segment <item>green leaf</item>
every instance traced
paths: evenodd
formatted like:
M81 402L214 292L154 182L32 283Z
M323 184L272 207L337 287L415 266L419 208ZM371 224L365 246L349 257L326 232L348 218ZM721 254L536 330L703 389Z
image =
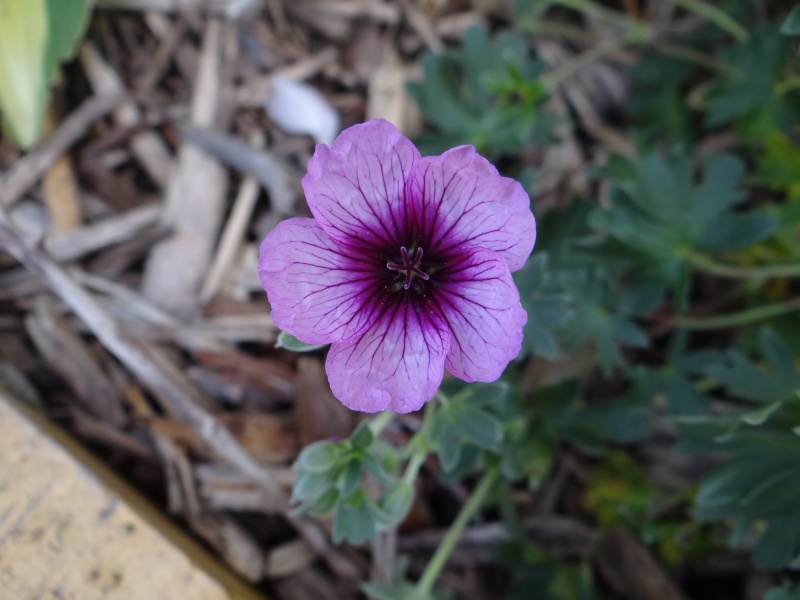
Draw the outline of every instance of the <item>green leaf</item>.
M640 293L635 286L623 287L613 281L609 274L601 269L574 271L568 274L564 273L560 282L570 293L573 299L573 315L560 333L561 338L567 351L575 351L587 339L593 340L597 353L597 360L602 369L607 373L624 362L618 345L623 344L635 347L646 347L649 342L648 338L632 320L637 315L633 308L640 309ZM636 299L627 299L630 294ZM650 311L651 306L643 306Z
M414 490L413 486L402 480L395 483L384 496L380 503L381 514L380 525L386 529L393 527L401 523L407 515L411 507L414 497Z
M5 123L17 143L24 148L32 146L39 138L46 99L47 83L45 63L48 29L47 8L44 0L3 0L0 4L0 107L4 115Z
M326 515L331 511L332 511L339 501L341 496L338 490L334 488L331 488L320 497L316 499L311 507L311 512L317 516L322 516Z
M451 472L457 464L462 450L462 445L454 431L448 427L438 414L431 431L431 440L434 444L437 450L444 472Z
M440 596L420 592L415 585L407 582L403 582L396 584L381 584L368 582L361 585L361 589L370 600L438 600Z
M553 359L560 355L556 331L564 325L573 314L569 298L566 294L545 291L544 286L547 280L548 256L546 252L537 252L531 256L522 269L512 275L519 290L522 303L529 317L524 329L523 349L519 357L531 354Z
M776 26L755 27L747 42L732 45L721 50L718 56L722 62L735 66L741 72L740 76L718 81L709 91L707 124L713 128L733 121L738 131L744 136L755 139L761 139L774 130L788 131L798 114L797 91L778 94L777 86L783 67L790 58L789 40L781 35Z
M791 198L800 197L800 146L796 145L784 134L778 131L772 131L764 140L764 150L757 159L757 181L773 189L785 190Z
M782 588L772 588L765 594L764 600L800 600L800 588L796 588L792 589L786 587Z
M306 504L312 504L318 500L333 487L334 483L330 473L323 473L301 472L298 476L294 484L292 498L296 501L300 501Z
M372 430L368 421L362 421L350 437L350 443L355 451L362 451L368 449L374 440L374 436Z
M742 161L731 156L708 157L704 160L702 177L696 181L694 164L687 154L668 158L652 154L636 159L615 159L605 171L614 180L611 189L612 206L598 208L590 215L590 225L608 236L604 249L612 242L621 244L627 252L628 269L637 279L648 278L669 286L676 292L681 288L687 266L685 249L725 250L738 249L764 239L775 230L775 222L763 212L733 212L734 208L744 199L742 184L745 170Z
M451 402L456 403L467 403L487 410L495 415L500 416L507 413L510 405L516 396L516 392L513 386L507 382L503 381L488 383L477 382L464 385L460 391L452 396Z
M727 388L731 393L745 399L772 404L779 400L796 399L796 390L800 390L800 375L795 368L792 353L786 344L770 329L765 328L761 330L759 342L761 352L771 369L767 370L755 364L739 351L735 349L728 351L723 360L709 366L705 371L708 376Z
M341 475L337 482L337 486L343 498L349 497L360 486L362 463L360 459L356 458L351 458L345 465Z
M463 402L451 402L440 411L440 418L447 422L455 434L484 449L496 449L502 439L502 424L497 418L487 411L479 407Z
M317 345L306 344L298 339L294 336L285 332L281 331L279 335L275 347L284 349L295 352L302 353L315 351L325 347L325 344Z
M782 408L783 404L783 401L777 401L771 404L770 404L759 410L745 414L741 418L744 423L753 426L759 426L765 424L770 416Z
M696 66L687 61L667 56L653 49L642 48L642 57L632 67L630 71L633 89L627 104L632 126L631 133L638 142L637 146L650 148L665 140L672 144L689 144L698 130L692 122L692 115L686 99L687 94L697 70Z
M48 30L47 49L45 59L45 76L46 82L50 82L60 62L72 58L77 50L77 46L88 24L91 6L88 0L46 0L49 26Z
M553 118L539 109L547 93L539 80L545 66L532 57L529 45L521 34L503 32L491 38L482 27L471 27L464 34L461 47L456 53L444 55L425 55L420 62L424 73L424 83L408 85L409 91L417 102L423 114L438 135L422 135L416 140L423 153L439 153L455 145L468 144L476 146L481 153L496 156L513 154L534 141L545 141L552 137Z
M800 553L800 516L785 520L777 520L770 522L758 541L753 552L753 563L758 569L769 570L778 570L793 561Z
M391 476L372 453L364 453L362 460L363 467L379 482L383 485L389 485L391 481Z
M339 504L334 517L333 532L333 539L336 544L346 541L352 544L357 545L374 538L376 534L376 526L370 504L370 500L363 489L359 488L349 497Z
M781 26L781 33L784 35L800 35L800 4L795 4L795 5Z
M337 461L339 452L335 443L326 440L311 444L302 450L296 462L296 467L304 471L319 473L323 472L327 472L333 468Z

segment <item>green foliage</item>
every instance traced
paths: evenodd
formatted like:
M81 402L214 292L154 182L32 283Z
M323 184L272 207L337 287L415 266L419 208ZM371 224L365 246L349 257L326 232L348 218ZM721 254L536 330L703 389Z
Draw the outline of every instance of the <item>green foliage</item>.
M500 552L500 561L512 570L513 579L508 593L504 596L504 600L521 600L534 597L538 600L598 600L593 588L593 581L590 565L583 563L575 565L558 561L550 557L537 546L529 541L519 540L504 545Z
M623 345L635 348L643 348L649 345L649 339L633 320L653 310L661 298L661 287L648 285L627 285L611 280L604 269L589 269L561 273L560 284L571 293L573 315L561 331L561 337L567 348L575 351L584 341L591 340L595 348L598 365L607 373L625 361L618 346Z
M337 543L347 541L353 544L360 544L375 537L378 532L395 526L405 518L413 499L413 488L406 482L394 479L391 474L394 467L395 458L388 454L386 462L380 460L382 454L386 454L386 447L377 442L368 422L362 422L349 438L340 442L321 441L307 447L302 451L295 464L297 478L294 486L292 499L299 503L296 511L322 515L334 512L333 540ZM361 485L364 473L368 473L384 486L385 491L377 501L370 497Z
M71 57L87 23L90 6L87 0L4 0L0 5L0 107L4 115L4 124L18 144L24 148L30 147L38 140L41 130L47 95L47 89L60 62Z
M693 127L693 114L686 100L690 78L696 71L696 67L690 63L649 51L642 60L631 69L632 84L635 90L630 99L629 112L634 138L640 147L645 148L657 146L664 138L669 139L671 143L685 145L692 142L696 133Z
M686 269L685 258L687 250L724 251L737 249L756 243L770 234L776 226L769 217L754 211L736 213L733 209L746 198L741 186L745 170L743 163L733 156L707 157L703 162L703 178L696 183L692 161L687 155L668 158L653 154L633 160L618 159L612 162L606 173L615 181L610 191L612 206L597 209L590 218L592 225L627 247L631 257L641 257L634 266L641 276L663 282L675 290L679 288Z
M452 393L448 400L436 413L430 425L429 439L438 454L445 472L451 473L456 470L467 471L474 467L477 460L479 449L498 452L502 446L504 435L501 413L503 406L513 401L511 397L515 392L512 386L502 382L491 384L453 385L442 389L445 394Z
M800 4L795 4L795 5L781 26L781 33L784 35L800 35Z
M443 593L434 592L430 593L423 592L411 583L405 581L395 584L388 584L366 583L360 587L366 596L372 600L444 600L450 596Z
M555 331L567 323L572 315L568 294L563 293L549 292L544 289L545 280L548 269L548 256L546 252L538 252L533 254L522 269L514 274L514 279L519 289L522 304L529 317L524 330L524 345L521 357L531 354L553 359L559 355L560 351Z
M436 453L442 480L449 481L498 467L504 479L496 495L513 483L535 491L547 478L556 448L565 442L593 457L583 502L600 526L626 526L674 567L721 550L719 532L728 533L732 545L749 550L757 569L800 569L800 376L790 344L797 344L798 313L772 320L787 340L732 318L729 331L693 333L704 317L750 310L759 300L796 303L792 266L800 257L800 154L798 143L800 77L792 40L778 32L797 33L798 13L741 1L682 9L698 12L706 24L687 34L667 33L663 39L624 37L643 47L631 75L634 91L620 121L637 150L629 157L608 156L602 140L575 123L582 150L603 157L589 177L599 184L587 198L560 198L559 208L537 212L538 237L535 253L514 277L528 318L521 356L499 383L477 385L448 380L426 410L424 423L405 451L388 450L363 429L346 441L323 446L299 461L297 500L310 511L334 511L335 538L359 541L400 520L413 500L413 480L426 454ZM472 144L511 173L532 173L525 147L549 143L553 120L542 111L547 89L565 90L534 56L526 36L512 30L533 27L553 3L525 3L524 20L494 35L473 27L450 54L423 57L424 81L410 86L430 129L419 139L424 152L441 152L454 145ZM507 597L590 599L596 597L589 567L559 562L512 530L512 541L499 555L513 575ZM679 447L688 452L713 452L723 463L691 488L668 492L658 488L630 449L653 435L653 417L665 413L680 426ZM591 1L566 3L569 9L627 28L649 27L649 21ZM369 598L431 598L403 580L394 586L366 585ZM564 376L557 383L544 385L529 374L550 363ZM371 499L360 484L367 472L381 484L379 498ZM791 600L798 590L786 586L769 591L768 600ZM535 390L520 389L515 378L521 373ZM757 271L781 264L780 274ZM737 23L755 23L744 33ZM684 518L694 494L691 519ZM578 18L563 28L570 35ZM522 361L535 357L535 369Z
M20 146L30 147L38 138L43 116L46 84L44 62L48 22L44 0L10 0L0 5L0 105L5 115L5 125Z
M760 183L773 189L785 192L789 198L795 199L800 198L800 147L792 142L785 134L773 130L764 140L764 153L758 157L756 180Z
M51 81L60 63L73 57L77 50L78 44L88 24L91 6L91 0L46 0L48 23L47 43L44 62L45 74L45 81Z
M730 46L720 51L720 59L727 64L734 65L740 73L736 76L716 82L709 91L707 122L712 127L733 122L741 134L758 140L776 129L785 130L798 118L798 89L782 89L775 84L790 57L788 38L781 36L776 26L756 28L747 42Z
M706 372L707 368L720 359L718 353L711 351L686 351L686 335L678 334L669 343L663 365L656 367L646 367L638 364L631 372L632 384L631 395L643 402L649 402L656 398L663 397L671 414L676 415L699 414L708 410L708 395L697 386L697 379Z
M546 94L546 90L539 80L544 65L533 58L524 37L508 32L500 33L491 40L484 29L476 26L465 33L460 50L452 55L429 54L423 58L424 84L409 84L409 90L417 101L425 117L435 130L435 135L423 135L417 141L423 153L439 153L458 145L471 144L484 154L491 156L514 154L526 145L547 139L554 120L540 110L540 105Z
M796 586L787 586L779 588L774 588L768 591L763 600L800 600L800 587Z
M754 363L737 350L731 350L717 363L707 367L708 376L731 393L757 404L754 409L725 417L713 416L689 417L677 421L686 436L682 446L697 451L725 450L733 454L731 460L704 479L696 495L694 517L704 521L717 521L735 518L738 523L732 537L732 543L741 544L749 532L756 531L753 559L758 568L779 568L800 564L800 489L794 484L800 476L800 428L800 376L794 363L793 354L777 335L766 329L761 332L759 347L764 364Z

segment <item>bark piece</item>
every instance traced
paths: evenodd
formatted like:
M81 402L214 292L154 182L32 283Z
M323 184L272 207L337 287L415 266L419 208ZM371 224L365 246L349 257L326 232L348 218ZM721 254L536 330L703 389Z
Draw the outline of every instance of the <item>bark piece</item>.
M43 189L45 200L53 227L56 231L65 232L77 229L81 224L81 216L80 193L78 185L69 156L65 154L56 160L49 170L45 174L43 180Z
M620 597L631 600L686 600L686 598L646 548L629 532L617 528L609 531L601 538L594 551L594 561L603 578Z
M79 259L91 253L112 245L127 241L156 223L162 211L161 207L154 205L148 205L127 212L121 215L116 215L66 233L54 233L47 236L44 241L44 247L56 260L67 262Z
M166 185L173 169L173 158L163 140L154 131L141 131L130 139L131 152L154 183L162 187ZM91 42L85 42L81 48L80 59L92 87L98 95L119 94L126 92L122 79L103 58ZM139 126L143 120L141 114L134 101L126 101L113 111L114 120L119 127L130 128Z
M297 456L298 449L296 432L292 425L292 421L287 418L261 412L220 413L217 418L223 423L256 460L267 463L286 462Z
M166 194L164 222L173 231L173 235L157 244L151 252L145 267L142 289L145 296L182 319L191 320L197 313L199 288L207 271L222 219L227 185L227 174L218 162L194 146L185 144L179 150L178 165L170 177ZM222 25L218 20L210 19L206 28L194 92L191 113L192 124L198 127L211 127L214 123L220 96L220 59L222 51Z
M247 453L230 433L203 407L207 400L188 381L182 372L153 347L142 344L122 333L117 324L89 293L12 223L5 212L0 209L0 246L44 280L47 284L84 322L103 345L134 373L162 404L170 415L187 423L195 430L219 460L235 466L274 499L281 513L325 560L332 570L342 579L353 580L359 577L358 569L351 561L334 550L316 524L290 514L289 502L284 491L270 473Z
M34 150L15 162L5 175L0 186L0 207L7 208L22 197L67 150L85 134L90 124L106 115L123 101L123 96L116 95L112 96L97 96L84 101L70 116L66 118L56 130L36 146Z
M324 369L319 359L312 357L300 356L297 363L296 394L296 415L299 440L302 448L320 439L345 439L351 434L356 424L354 413L342 405L331 393Z
M57 314L51 301L42 296L37 301L34 311L26 320L27 330L40 352L51 366L68 384L80 400L83 406L94 415L118 427L123 426L127 421L121 398L116 389L98 363L94 354L84 340L74 332L65 319Z

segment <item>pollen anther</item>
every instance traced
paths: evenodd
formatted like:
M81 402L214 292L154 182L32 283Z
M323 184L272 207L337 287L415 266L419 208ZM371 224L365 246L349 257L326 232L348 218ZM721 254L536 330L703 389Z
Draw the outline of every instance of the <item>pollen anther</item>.
M426 281L430 279L430 276L419 268L423 255L423 250L420 246L415 250L413 257L409 255L407 248L404 246L400 248L403 264L398 264L391 262L387 262L387 269L394 271L402 272L406 275L403 287L406 290L410 289L412 280L415 275L421 279Z

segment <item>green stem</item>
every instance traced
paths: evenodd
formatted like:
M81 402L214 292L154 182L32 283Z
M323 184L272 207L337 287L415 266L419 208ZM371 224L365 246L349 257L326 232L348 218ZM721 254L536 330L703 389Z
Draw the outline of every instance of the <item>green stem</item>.
M708 256L693 250L690 250L684 253L689 262L698 269L718 276L737 279L800 277L800 264L783 264L748 267L730 265L719 262Z
M385 428L394 418L394 413L386 411L387 412L382 412L372 419L370 423L370 428L374 437L377 438Z
M446 397L438 390L436 396L426 404L425 409L422 427L411 440L407 447L410 452L410 457L403 476L403 480L410 485L413 485L416 478L421 467L431 450L429 440L430 428L435 418L439 402L443 403L447 401Z
M615 10L609 9L590 0L555 0L554 4L559 4L563 6L588 15L593 15L615 24L627 30L636 31L640 36L647 37L647 26L625 14Z
M541 77L541 83L547 88L551 90L555 88L571 76L589 65L610 55L616 52L625 46L636 41L636 36L632 34L628 35L606 41L593 47L550 73Z
M660 41L653 43L653 48L658 51L666 55L702 66L730 79L739 79L745 76L742 71L710 55L685 46Z
M674 322L678 327L695 330L713 330L741 326L772 318L800 310L800 298L796 298L786 302L757 307L734 313L712 317L691 317L679 316L675 317Z
M416 587L418 594L422 597L429 595L437 579L454 549L462 532L470 520L480 508L491 490L499 473L499 468L493 465L487 471L467 502L462 508L452 525L443 539L425 570Z
M578 26L567 24L554 20L550 20L525 18L516 25L516 29L523 33L538 35L543 37L560 38L587 45L593 45L597 43L596 38L590 34L583 28Z
M749 34L746 29L726 13L718 8L702 0L673 0L674 3L707 19L729 33L740 42L746 42L749 38Z
M417 448L415 452L412 455L407 465L402 479L409 485L413 486L421 467L428 455L424 448Z

